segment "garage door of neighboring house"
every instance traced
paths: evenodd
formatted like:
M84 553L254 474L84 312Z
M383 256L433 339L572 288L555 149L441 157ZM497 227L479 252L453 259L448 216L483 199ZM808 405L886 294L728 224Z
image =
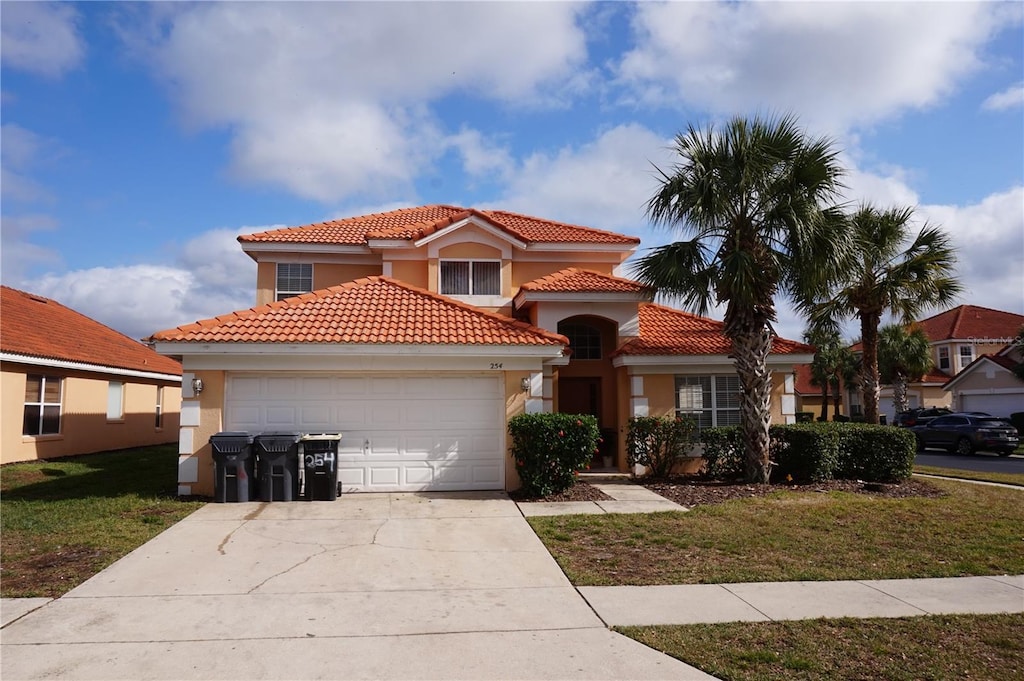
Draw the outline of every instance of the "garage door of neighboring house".
M417 374L303 374L283 372L262 374L228 373L225 403L225 429L258 433L267 431L342 432L339 450L339 476L345 491L491 490L504 488L504 391L500 376L461 374L429 375Z
M883 394L879 400L879 413L886 415L888 424L893 424L896 413L894 401L891 395ZM910 392L908 395L909 408L913 409L920 406L920 398L918 394Z
M1011 413L1024 412L1024 391L1017 393L991 394L960 394L960 410L965 411L978 411L1001 417L1009 417Z

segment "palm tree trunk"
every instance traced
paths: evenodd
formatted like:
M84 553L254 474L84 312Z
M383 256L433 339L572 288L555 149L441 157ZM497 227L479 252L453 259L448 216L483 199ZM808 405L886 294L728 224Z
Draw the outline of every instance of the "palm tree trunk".
M837 379L832 385L833 415L833 421L840 415L841 387L841 382Z
M879 424L879 411L878 406L880 394L880 388L878 376L878 330L881 317L880 313L872 312L861 312L860 316L863 351L862 362L862 393L864 401L864 418L866 423Z
M900 373L897 373L893 382L893 400L895 407L896 413L900 413L909 409L908 396L908 388L907 377Z
M767 325L748 324L738 333L731 337L733 347L735 365L740 383L740 410L745 446L745 473L747 482L768 484L771 472L769 428L770 423L771 373L765 365L772 344L772 335Z
M819 421L827 421L828 399L828 386L827 382L822 385L822 393L821 391L822 402L820 416Z

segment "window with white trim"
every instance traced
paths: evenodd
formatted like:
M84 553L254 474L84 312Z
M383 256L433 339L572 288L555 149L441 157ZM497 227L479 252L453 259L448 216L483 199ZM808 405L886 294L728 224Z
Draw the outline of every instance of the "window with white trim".
M472 261L446 260L440 262L440 280L439 293L446 295L482 295L499 296L501 292L501 261Z
M161 386L156 386L155 422L155 429L162 429L163 425L163 410L164 388Z
M960 367L962 369L971 363L974 358L973 346L969 345L959 345Z
M718 426L740 425L740 387L738 375L710 375L708 376L677 376L675 381L676 393L676 415L689 417L696 423L699 429Z
M309 263L277 263L275 300L279 301L285 298L296 296L311 292L313 290L312 275L313 265Z
M949 348L945 346L940 346L938 349L938 368L947 372L950 368L950 357Z
M119 381L110 381L108 384L107 421L118 421L123 419L124 415L124 383Z
M62 378L58 377L41 375L27 375L24 403L23 434L27 436L48 435L60 434L62 399Z

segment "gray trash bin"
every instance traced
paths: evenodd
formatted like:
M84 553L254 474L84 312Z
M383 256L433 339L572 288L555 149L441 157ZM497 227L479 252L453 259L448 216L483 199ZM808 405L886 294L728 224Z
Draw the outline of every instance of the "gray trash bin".
M299 499L298 444L301 434L296 432L265 432L255 437L254 445L257 455L257 463L260 497L262 501L294 501Z
M215 502L247 502L256 498L255 456L252 449L253 435L246 432L220 432L210 438L215 466Z
M300 443L304 478L303 499L307 501L319 500L328 501L336 500L340 493L338 481L338 449L341 435L337 433L312 433L302 436Z

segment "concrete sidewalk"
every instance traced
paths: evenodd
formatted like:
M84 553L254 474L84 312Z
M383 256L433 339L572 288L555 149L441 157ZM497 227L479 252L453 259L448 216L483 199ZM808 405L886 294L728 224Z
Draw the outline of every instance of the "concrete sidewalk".
M0 603L6 623L0 634L0 679L28 679L712 679L700 671L607 629L567 579L505 493L347 495L336 502L209 504L62 597L44 604Z
M746 622L850 617L854 618L903 617L936 614L971 614L1024 613L1024 575L1009 576L816 582L795 582L643 586L580 587L578 591L607 625L612 626Z
M527 517L572 514L643 513L673 511L688 511L686 507L677 504L638 484L632 483L627 476L596 476L586 480L589 484L611 497L613 501L545 502L524 502L519 504L520 511Z

